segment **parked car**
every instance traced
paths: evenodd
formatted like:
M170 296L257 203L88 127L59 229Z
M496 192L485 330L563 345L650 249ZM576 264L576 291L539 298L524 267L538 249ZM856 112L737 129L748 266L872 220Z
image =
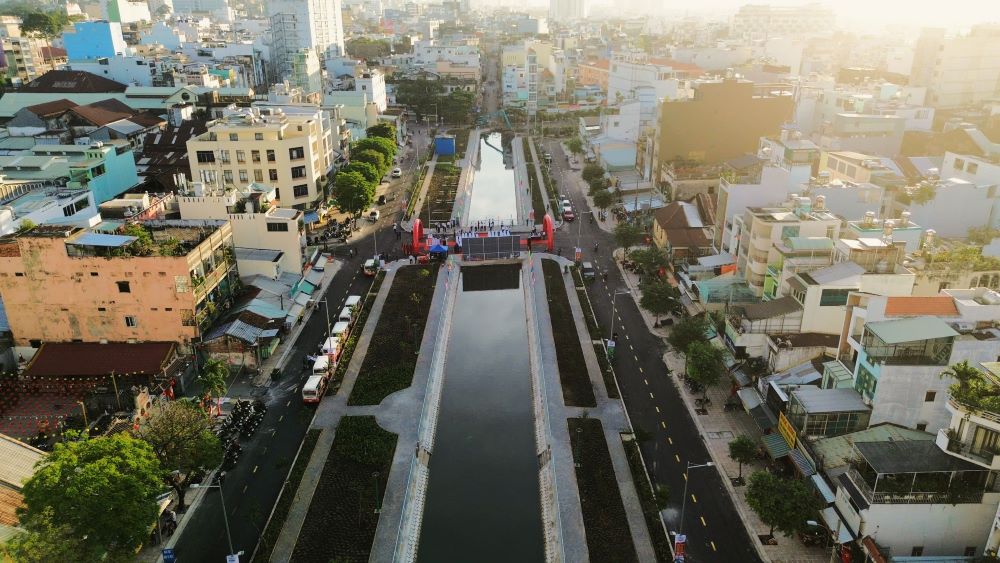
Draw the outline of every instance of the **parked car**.
M397 167L392 170L391 175L394 178L400 178L402 174L401 168Z
M581 266L581 272L583 280L592 280L596 278L596 273L593 264L590 262L583 262Z
M373 223L378 221L380 217L380 211L376 209L372 209L368 215L368 220Z
M315 375L309 377L302 390L302 394L303 402L309 404L314 404L319 403L326 391L327 385L327 378L321 376Z
M574 211L569 207L565 207L562 214L564 221L570 222L574 221L576 216Z
M377 205L385 205L387 201L387 199L385 195L379 195L377 199Z

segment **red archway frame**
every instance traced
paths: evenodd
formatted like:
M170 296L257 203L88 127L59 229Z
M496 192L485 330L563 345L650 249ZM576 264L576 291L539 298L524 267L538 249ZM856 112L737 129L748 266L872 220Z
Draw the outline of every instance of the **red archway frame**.
M412 239L412 245L414 255L420 254L423 249L424 241L422 222L419 218L413 220Z
M543 229L546 234L546 248L548 252L552 252L554 249L554 233L555 231L553 218L547 213L543 219Z

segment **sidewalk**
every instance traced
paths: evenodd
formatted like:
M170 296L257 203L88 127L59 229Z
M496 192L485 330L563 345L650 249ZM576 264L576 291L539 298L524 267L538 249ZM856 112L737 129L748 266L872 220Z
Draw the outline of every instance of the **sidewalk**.
M711 401L705 415L698 415L694 401L701 396L692 394L676 375L685 372L685 361L683 356L670 348L663 356L663 361L669 369L670 376L697 427L708 450L723 477L723 481L749 534L750 538L762 560L777 563L826 563L829 559L829 551L820 547L807 547L795 538L775 533L778 545L764 546L756 539L757 535L769 533L769 527L762 522L745 501L746 486L734 487L731 480L739 475L739 465L729 457L729 442L741 435L746 435L759 442L760 433L750 416L745 411L725 412L723 406L729 397L728 385L719 385L709 388L707 394ZM626 271L621 266L621 262L616 259L620 275L628 286L649 331L659 337L664 338L669 335L669 327L653 328L655 318L640 306L641 293L636 275ZM743 466L742 474L745 479L755 471L765 469L760 461Z

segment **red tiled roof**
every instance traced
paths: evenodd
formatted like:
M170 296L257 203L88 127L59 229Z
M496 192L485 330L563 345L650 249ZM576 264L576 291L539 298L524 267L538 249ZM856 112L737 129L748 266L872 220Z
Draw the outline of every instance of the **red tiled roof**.
M105 109L101 107L93 105L88 105L84 106L78 106L69 110L73 113L90 123L97 126L103 126L118 120L130 117L131 111L124 112Z
M22 494L19 492L4 486L0 486L0 525L9 526L17 526L18 520L16 510L24 504Z
M64 70L52 70L42 75L23 86L21 91L28 92L59 93L63 92L70 93L121 93L126 90L127 85L90 73L82 71Z
M581 62L581 66L585 66L595 68L606 71L610 68L610 61L607 59L600 59L600 60L582 63Z
M120 374L129 374L134 373L155 375L160 373L173 357L176 344L169 342L117 343L100 344L96 343L53 343L43 343L25 370L25 375L37 377L62 377L107 375L113 372Z
M681 71L693 75L700 75L705 73L704 69L695 65L681 62L668 58L663 58L656 57L648 59L651 64L663 66L668 66L677 71Z
M25 109L38 116L43 117L62 113L79 105L67 99L59 99L52 101L25 107Z
M932 296L928 297L888 297L885 309L885 316L958 316L959 312L952 297L944 296Z
M48 61L52 60L54 58L67 58L67 51L63 48L47 46L41 47L41 52L43 60Z
M683 228L681 229L665 229L665 236L671 247L676 249L681 248L703 248L709 246L709 242L703 228Z

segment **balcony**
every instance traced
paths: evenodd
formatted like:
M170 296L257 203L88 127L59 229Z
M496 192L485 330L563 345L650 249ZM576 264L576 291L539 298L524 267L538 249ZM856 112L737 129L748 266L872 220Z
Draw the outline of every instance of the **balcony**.
M936 440L936 444L944 451L948 452L956 457L966 460L989 469L997 470L1000 469L1000 461L996 453L981 447L975 447L972 443L960 440L953 429L944 428L939 430Z
M193 282L194 290L196 301L200 301L222 281L235 266L235 262L227 258L221 262L210 272L205 276L196 278Z

